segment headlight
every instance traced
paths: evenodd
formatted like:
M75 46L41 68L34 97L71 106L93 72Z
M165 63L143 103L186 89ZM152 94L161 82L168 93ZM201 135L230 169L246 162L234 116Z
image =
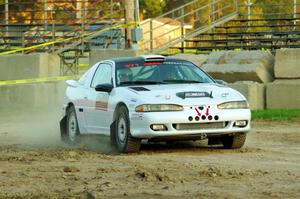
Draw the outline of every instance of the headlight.
M159 112L176 111L182 111L183 109L183 107L179 105L173 104L143 104L145 105L140 105L135 108L135 111L138 112Z
M235 101L231 102L227 102L220 104L217 106L219 110L220 109L248 109L249 107L249 105L247 101Z

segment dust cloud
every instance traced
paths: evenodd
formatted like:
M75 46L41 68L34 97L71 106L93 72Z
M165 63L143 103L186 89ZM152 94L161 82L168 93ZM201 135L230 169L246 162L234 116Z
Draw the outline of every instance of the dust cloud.
M105 153L109 153L112 151L109 138L104 136L80 136L76 145L71 146L62 142L60 138L60 131L59 122L62 116L62 103L53 103L53 102L48 105L40 107L26 106L11 106L0 109L0 147L8 146L26 149L70 149L74 148L83 149Z
M61 144L59 137L59 128L58 123L60 114L57 108L53 109L49 107L45 108L29 108L11 107L3 111L1 111L0 118L1 125L0 129L0 133L4 135L5 139L0 141L2 145L30 146L42 147L44 146L48 147L52 146L60 146Z

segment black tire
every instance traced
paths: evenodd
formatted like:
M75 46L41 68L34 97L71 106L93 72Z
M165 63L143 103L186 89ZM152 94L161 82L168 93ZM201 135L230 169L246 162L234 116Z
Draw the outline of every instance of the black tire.
M67 110L66 123L65 127L66 126L65 134L66 135L62 136L62 140L66 143L72 145L76 144L78 140L78 137L80 134L78 126L78 122L75 109L74 106L70 106Z
M238 149L242 147L243 147L244 144L246 140L246 135L247 137L246 133L237 133L232 136L225 136L221 138L222 143L224 147L224 148L229 149Z
M141 141L142 140L135 138L132 137L130 131L130 122L127 108L123 106L120 106L116 111L116 118L112 126L111 131L111 143L114 149L115 148L118 152L123 153L132 153L140 151Z

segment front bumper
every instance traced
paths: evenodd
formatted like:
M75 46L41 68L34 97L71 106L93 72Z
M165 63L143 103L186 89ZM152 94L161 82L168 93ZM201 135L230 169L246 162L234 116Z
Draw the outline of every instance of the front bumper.
M151 138L166 137L178 137L187 135L205 135L205 136L226 134L242 132L247 133L250 129L251 111L248 109L233 109L221 110L216 108L214 109L210 109L208 114L205 110L200 113L196 111L194 107L185 107L183 111L177 112L158 112L138 113L134 112L130 113L131 130L131 134L133 137L149 139ZM163 124L168 130L155 131L149 127L154 124ZM235 126L235 121L246 121L246 125L241 127L239 126ZM184 128L177 128L183 126ZM185 128L191 126L192 128ZM199 128L196 127L199 125Z

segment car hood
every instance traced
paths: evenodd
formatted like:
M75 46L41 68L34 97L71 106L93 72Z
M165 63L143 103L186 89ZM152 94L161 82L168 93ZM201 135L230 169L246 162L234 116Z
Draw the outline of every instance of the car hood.
M228 101L235 101L246 100L245 97L235 90L223 85L208 83L202 83L200 84L176 84L160 85L156 85L134 86L126 87L127 90L134 94L133 100L139 103L148 103L152 104L157 103L165 103L186 105L212 104L217 104L222 103Z

